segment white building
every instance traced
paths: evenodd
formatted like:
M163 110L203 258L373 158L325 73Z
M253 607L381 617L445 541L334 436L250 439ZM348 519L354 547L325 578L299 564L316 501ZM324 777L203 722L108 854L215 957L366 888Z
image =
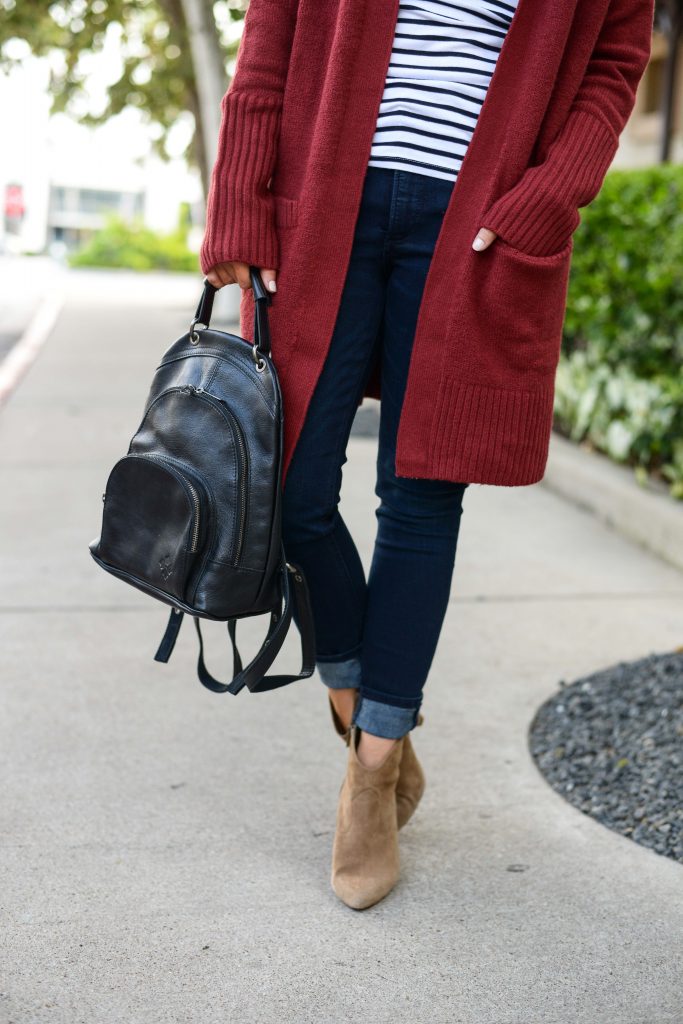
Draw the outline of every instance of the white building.
M54 244L72 249L103 225L107 212L116 212L127 219L140 215L147 226L164 233L176 228L181 202L191 203L197 216L201 216L201 185L197 174L189 170L182 158L165 162L151 152L149 129L137 111L128 110L97 129L86 128L65 115L49 116L48 62L29 57L8 76L0 74L0 138L13 140L0 150L0 196L4 202L0 222L0 250L25 253L50 251ZM195 244L200 233L200 224L195 233ZM14 216L23 205L23 216Z

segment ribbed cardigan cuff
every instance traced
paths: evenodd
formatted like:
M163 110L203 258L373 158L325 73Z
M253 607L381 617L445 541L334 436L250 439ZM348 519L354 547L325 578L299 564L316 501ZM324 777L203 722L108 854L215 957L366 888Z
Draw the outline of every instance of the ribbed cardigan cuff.
M279 251L275 220L274 199L267 187L275 162L281 100L271 94L254 90L244 91L228 90L222 101L222 114L217 157L213 169L207 204L205 232L199 254L201 269L204 274L219 263L236 260L263 268L276 269L279 263Z
M597 195L618 146L618 137L613 128L586 109L578 108L572 111L559 137L552 143L545 161L528 169L518 183L490 206L479 225L494 231L507 243L533 256L551 255L565 247L580 221L578 207L586 205Z

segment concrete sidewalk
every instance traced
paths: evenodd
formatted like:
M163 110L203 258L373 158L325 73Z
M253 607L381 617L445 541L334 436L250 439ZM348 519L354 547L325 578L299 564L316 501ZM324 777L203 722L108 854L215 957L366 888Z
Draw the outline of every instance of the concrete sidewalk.
M0 1024L194 1024L375 1021L414 1024L682 1024L681 942L683 874L680 866L610 832L566 804L540 777L527 751L526 730L535 710L566 678L683 644L683 577L544 488L469 488L451 602L424 702L425 724L413 735L429 781L423 804L401 836L402 880L386 901L361 914L339 904L328 884L334 815L347 752L333 731L319 677L267 694L217 697L201 689L194 676L195 638L187 623L169 666L151 660L166 619L165 609L97 569L86 548L99 529L105 477L137 426L151 376L163 348L184 331L199 296L200 278L73 271L67 275L68 300L44 350L0 416L2 701L0 748L3 784L0 862ZM345 470L343 509L368 566L374 532L374 441L356 437ZM209 629L209 659L216 671L229 667L223 628ZM259 644L264 623L240 626L247 654ZM298 662L293 634L279 663L283 672Z
M66 272L64 267L48 257L31 257L0 254L0 362L21 336L40 306L46 295L59 290Z

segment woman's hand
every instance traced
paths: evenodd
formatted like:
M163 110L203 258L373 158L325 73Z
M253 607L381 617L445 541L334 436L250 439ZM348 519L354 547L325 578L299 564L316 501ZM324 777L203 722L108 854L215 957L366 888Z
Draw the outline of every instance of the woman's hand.
M251 283L249 269L249 264L237 261L230 261L215 265L205 276L207 280L217 289L228 284L236 283L244 290L251 288ZM276 270L259 268L262 279L267 290L276 292Z
M489 247L492 242L499 236L493 231L482 227L479 231L472 244L472 248L477 251L481 251Z

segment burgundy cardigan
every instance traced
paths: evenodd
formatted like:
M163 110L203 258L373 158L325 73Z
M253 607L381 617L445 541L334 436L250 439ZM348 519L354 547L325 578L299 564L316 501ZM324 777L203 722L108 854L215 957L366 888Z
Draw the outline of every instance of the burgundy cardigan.
M401 476L508 485L533 484L542 478L546 466L574 232L583 208L597 195L635 101L636 89L650 55L654 0L519 0L437 239L422 299L397 438L396 473ZM278 289L270 308L273 354L282 387L285 416L285 474L329 345L342 292L369 154L392 46L398 0L250 0L233 80L223 99L218 156L213 170L200 262L203 273L221 261L238 260L278 271ZM241 296L241 332L253 339L253 295L248 289ZM500 236L480 254L470 247L480 227L492 228ZM381 398L381 356L364 394Z

